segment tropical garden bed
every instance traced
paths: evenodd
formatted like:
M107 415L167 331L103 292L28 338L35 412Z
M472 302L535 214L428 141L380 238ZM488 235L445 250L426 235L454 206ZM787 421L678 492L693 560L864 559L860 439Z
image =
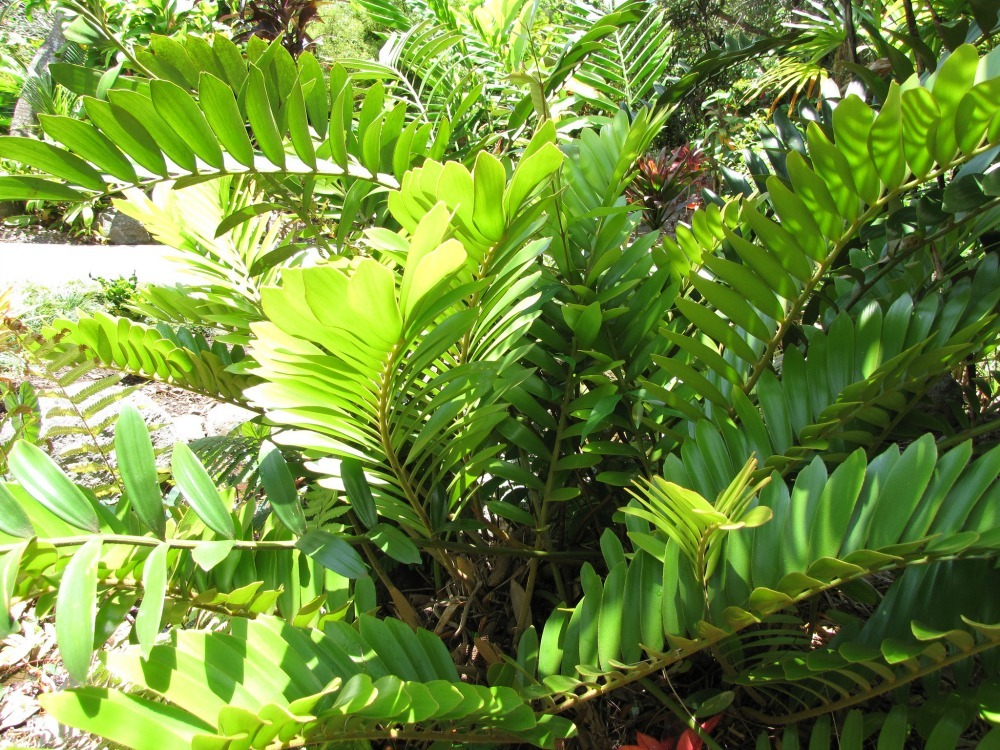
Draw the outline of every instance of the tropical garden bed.
M105 398L106 378L66 394L93 440L81 454L106 457L104 482L86 484L43 439L31 391L11 382L5 394L10 435L0 455L0 585L12 634L26 612L51 629L68 679L38 696L47 716L109 744L138 748L434 747L989 748L1000 746L1000 464L997 359L1000 289L1000 59L997 9L985 2L810 2L755 15L723 1L692 15L685 3L358 2L354 40L339 40L335 60L310 44L317 3L248 3L231 28L205 4L135 13L135 6L61 0L78 57L49 67L73 107L40 115L37 134L0 138L0 198L76 207L115 203L188 260L197 282L143 286L119 309L57 316L35 332L6 309L0 343L68 388L101 367L249 409L251 420L218 440L155 448L148 417L131 406L106 419L82 401Z

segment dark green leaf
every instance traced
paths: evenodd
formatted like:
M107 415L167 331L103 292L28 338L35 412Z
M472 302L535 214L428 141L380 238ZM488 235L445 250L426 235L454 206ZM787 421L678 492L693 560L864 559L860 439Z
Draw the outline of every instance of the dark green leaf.
M106 188L100 172L75 155L45 142L31 138L7 137L0 139L0 157L15 160L89 190L102 191Z
M192 149L204 162L220 170L224 164L219 144L213 136L205 117L190 94L172 82L163 80L153 80L150 84L152 102L158 113L163 119Z
M320 530L314 530L307 533L296 542L296 547L325 567L345 577L354 579L367 573L367 567L355 549L344 540L328 532Z
M0 176L0 201L33 200L62 201L75 201L84 198L83 194L60 183L35 177L23 176Z
M360 462L355 459L344 459L341 464L341 475L349 502L361 522L368 528L374 527L377 522L377 511L370 487Z
M107 136L88 123L68 117L47 115L39 115L39 120L45 133L95 165L108 174L126 183L137 183L137 176L131 163Z
M248 80L246 105L247 115L258 145L266 158L278 167L285 167L285 155L282 138L277 126L263 75L257 66L251 66Z
M87 113L96 126L121 149L139 164L154 174L164 176L168 174L166 163L159 147L147 130L133 115L119 106L95 99L87 98L85 102Z
M379 549L393 559L406 564L419 564L421 560L420 551L410 538L405 535L400 529L380 522L370 529L367 536Z
M262 446L259 467L259 473L267 498L279 519L296 535L301 536L306 532L305 518L292 475L282 453L272 443L266 443Z
M207 121L222 145L234 159L247 166L254 166L254 151L246 130L244 119L240 112L232 89L220 80L207 73L202 73L200 81L200 103Z

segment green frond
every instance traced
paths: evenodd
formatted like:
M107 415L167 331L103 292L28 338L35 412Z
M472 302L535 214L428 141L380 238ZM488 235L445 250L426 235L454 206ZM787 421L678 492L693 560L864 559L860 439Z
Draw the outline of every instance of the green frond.
M62 319L54 321L52 329L58 332L63 346L69 342L84 349L100 363L218 398L240 404L244 402L243 389L254 381L246 375L230 373L227 368L239 363L245 356L241 346L228 347L216 340L210 348L202 335L193 335L184 328L173 329L162 323L155 328L126 318L114 318L98 312L91 316L82 316L76 321Z
M234 621L230 632L174 631L170 643L152 647L148 660L141 660L138 647L110 656L107 669L119 678L161 697L166 704L114 690L79 688L45 697L45 708L61 720L133 748L142 745L141 727L155 725L164 747L222 746L238 732L253 744L344 741L387 738L411 741L442 739L472 744L518 741L549 748L574 733L573 725L563 718L535 714L512 688L489 688L461 682L444 644L425 630L415 632L398 620L380 620L362 614L355 625L331 621L324 630L303 631L270 617Z
M767 180L768 195L728 206L724 214L713 206L693 214L690 228L678 227L676 242L667 239L665 249L677 263L692 262L688 292L676 301L677 314L666 334L682 353L657 360L663 372L644 386L680 418L698 419L690 401L702 401L704 410L729 409L734 389L761 401L778 356L809 303L822 288L834 263L861 228L882 214L896 197L961 165L1000 142L1000 131L990 123L1000 92L989 80L973 81L989 74L974 52L964 48L947 60L941 71L962 83L958 92L917 85L896 86L877 117L858 99L848 98L834 111L833 126L835 139L832 143L816 123L810 124L806 139L810 161L794 150L787 157L788 184L773 176ZM963 316L963 289L955 289L954 306L941 313L944 330L934 342L942 347L953 332L951 315ZM903 123L914 119L934 125L944 141L912 140ZM696 344L683 341L693 332L701 339ZM951 351L938 364L946 370ZM967 118L955 117L960 106ZM781 439L774 449L786 450ZM988 302L980 312L989 316Z
M250 390L250 398L266 410L270 421L300 429L282 436L284 442L304 449L310 457L359 458L366 464L380 508L423 537L434 532L427 499L432 487L449 484L458 467L475 478L477 467L468 464L503 416L498 400L507 386L503 375L515 360L513 352L536 313L536 297L523 298L538 278L528 270L544 247L543 242L526 242L539 224L526 231L520 227L535 210L532 197L560 165L562 155L551 145L552 131L537 135L533 154L526 154L508 181L498 160L482 155L472 171L456 163L428 162L403 178L413 188L389 195L389 209L405 229L395 234L382 230L369 233L370 247L384 254L385 262L363 258L349 274L331 266L284 271L281 287L263 290L263 307L269 322L255 325L257 372L266 382ZM347 302L349 315L331 315L326 305L332 295ZM327 485L339 490L339 464L321 460L315 467L335 471ZM451 510L458 510L468 489L454 484ZM423 195L440 195L446 200L423 203ZM472 194L479 212L466 200Z
M829 746L835 741L843 750L860 750L875 741L880 748L904 748L908 742L920 742L925 747L944 748L954 747L968 724L960 709L946 710L943 716L922 721L919 712L908 711L906 707L897 705L887 713L866 713L859 710L850 711L839 726L825 716L819 718L810 729L802 730L797 726L790 726L777 731L769 738L766 733L758 736L755 747L759 750L770 750L775 747L787 748ZM995 747L1000 740L1000 729L992 728L978 741L972 740L968 747L984 750ZM914 726L920 722L920 730Z
M1000 635L995 624L997 615L995 601L970 588L955 587L951 576L965 574L977 579L987 591L998 583L993 563L988 560L959 560L905 570L861 629L852 623L843 620L828 644L818 647L810 643L798 644L797 648L773 648L747 660L753 663L743 664L736 682L752 686L760 702L752 711L754 717L767 723L791 723L857 705L883 694L898 692L926 675L951 667L958 668L967 659L996 647ZM740 647L760 648L752 636L741 642ZM794 705L787 704L790 693L798 696Z
M345 195L360 179L366 195L375 188L395 188L399 174L427 152L427 134L404 128L403 109L383 109L384 98L370 89L354 126L352 88L342 67L336 67L328 79L308 52L294 62L278 41L246 58L221 34L206 51L203 40L191 36L183 42L158 37L151 49L137 52L138 58L155 79L118 79L125 88L112 88L106 101L84 96L91 123L48 116L42 130L60 145L10 137L0 139L0 154L31 165L51 178L5 176L0 181L0 198L69 200L114 193L129 187L147 188L169 179L188 185L225 177L252 176L269 200L295 211L279 181L286 178L341 181Z
M757 626L800 602L876 572L964 556L996 556L995 512L1000 451L993 451L970 463L971 451L968 443L939 457L930 436L925 436L901 453L894 447L868 463L860 450L829 474L817 458L789 486L776 474L749 505L741 488L748 477L735 481L722 497L743 498L736 507L746 507L745 523L736 523L696 494L657 480L643 495L648 511L629 507L628 534L637 550L631 561L614 562L608 579L584 572L584 599L567 615L556 614L545 627L541 641L554 643L562 653L561 661L546 660L537 677L568 706L577 702L579 695L569 695L584 681L595 694L643 677L696 651L717 646L720 651L736 637L742 649L754 646ZM992 648L993 636L984 631L977 636L975 649ZM600 632L614 633L619 626L627 628L627 635L615 635L611 644L602 644ZM640 621L625 625L622 612L643 612ZM713 529L730 529L723 540L708 542ZM713 544L720 545L715 559L726 562L712 568ZM606 629L599 625L605 616L613 623ZM646 596L662 605L649 607ZM634 644L642 644L643 658Z

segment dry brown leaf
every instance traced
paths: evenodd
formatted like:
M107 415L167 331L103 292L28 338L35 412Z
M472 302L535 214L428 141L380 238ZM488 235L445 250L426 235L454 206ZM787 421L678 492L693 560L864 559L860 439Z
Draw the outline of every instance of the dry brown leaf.
M395 587L390 585L388 588L398 617L411 627L415 629L421 627L422 623L417 613L403 594Z
M482 657L488 666L501 663L503 660L503 652L484 637L479 636L474 641L478 655Z

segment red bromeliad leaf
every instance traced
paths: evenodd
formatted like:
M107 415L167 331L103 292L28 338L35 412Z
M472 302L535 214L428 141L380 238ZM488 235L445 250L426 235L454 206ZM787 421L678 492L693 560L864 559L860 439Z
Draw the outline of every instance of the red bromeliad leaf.
M618 750L673 750L675 741L673 738L668 738L662 741L658 740L651 736L641 733L637 733L637 745L623 745Z
M687 729L682 734L678 741L676 750L701 750L703 746L703 741L693 729ZM717 714L700 725L703 732L708 733L712 731L722 718L722 714Z
M693 729L686 729L681 735L679 739L669 737L659 740L642 733L637 733L637 745L623 745L618 750L703 750L703 741ZM717 714L700 725L703 732L710 733L719 724L723 714Z

